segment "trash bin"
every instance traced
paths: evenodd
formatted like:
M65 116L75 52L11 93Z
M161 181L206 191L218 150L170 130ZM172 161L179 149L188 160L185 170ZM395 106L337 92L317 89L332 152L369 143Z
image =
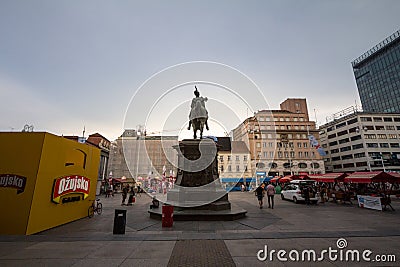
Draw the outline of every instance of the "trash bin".
M173 225L173 206L167 205L163 205L162 208L162 227L172 227Z
M113 234L125 234L126 218L126 214L127 210L122 210L116 209L115 212L114 221Z

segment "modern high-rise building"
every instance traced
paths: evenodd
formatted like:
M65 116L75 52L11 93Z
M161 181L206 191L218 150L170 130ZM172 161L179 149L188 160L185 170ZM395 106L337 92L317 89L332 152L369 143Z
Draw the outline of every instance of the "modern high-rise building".
M334 114L333 120L319 127L320 131L321 145L327 154L325 158L325 164L326 172L343 172L366 171L400 171L400 114L392 113L378 113L360 112L355 107L351 107Z
M375 46L353 61L352 65L363 109L366 112L400 113L400 30L399 30Z

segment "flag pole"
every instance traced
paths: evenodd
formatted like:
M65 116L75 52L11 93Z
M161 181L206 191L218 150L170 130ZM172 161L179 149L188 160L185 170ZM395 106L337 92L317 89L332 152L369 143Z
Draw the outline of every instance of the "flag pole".
M309 139L310 155L311 159L312 173L313 174L315 174L314 165L312 154L312 143ZM309 125L307 125L307 137L311 136L310 135Z

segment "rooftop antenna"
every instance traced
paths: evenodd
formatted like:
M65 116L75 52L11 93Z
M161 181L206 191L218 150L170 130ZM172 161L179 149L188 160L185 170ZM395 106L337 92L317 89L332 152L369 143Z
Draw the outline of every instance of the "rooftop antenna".
M84 125L83 132L83 136L82 136L84 139L85 135L85 127Z

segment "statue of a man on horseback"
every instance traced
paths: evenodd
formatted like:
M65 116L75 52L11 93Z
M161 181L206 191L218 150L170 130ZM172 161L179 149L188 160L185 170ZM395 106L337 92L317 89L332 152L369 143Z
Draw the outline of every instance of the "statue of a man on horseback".
M191 126L193 126L194 138L195 140L197 137L197 132L199 129L200 133L200 138L202 138L204 126L205 126L207 130L209 130L208 123L207 124L208 116L208 111L206 110L205 103L209 99L206 97L200 97L200 94L195 85L195 90L194 92L195 96L192 100L191 105L191 110L189 116L189 125L188 130L190 130Z

